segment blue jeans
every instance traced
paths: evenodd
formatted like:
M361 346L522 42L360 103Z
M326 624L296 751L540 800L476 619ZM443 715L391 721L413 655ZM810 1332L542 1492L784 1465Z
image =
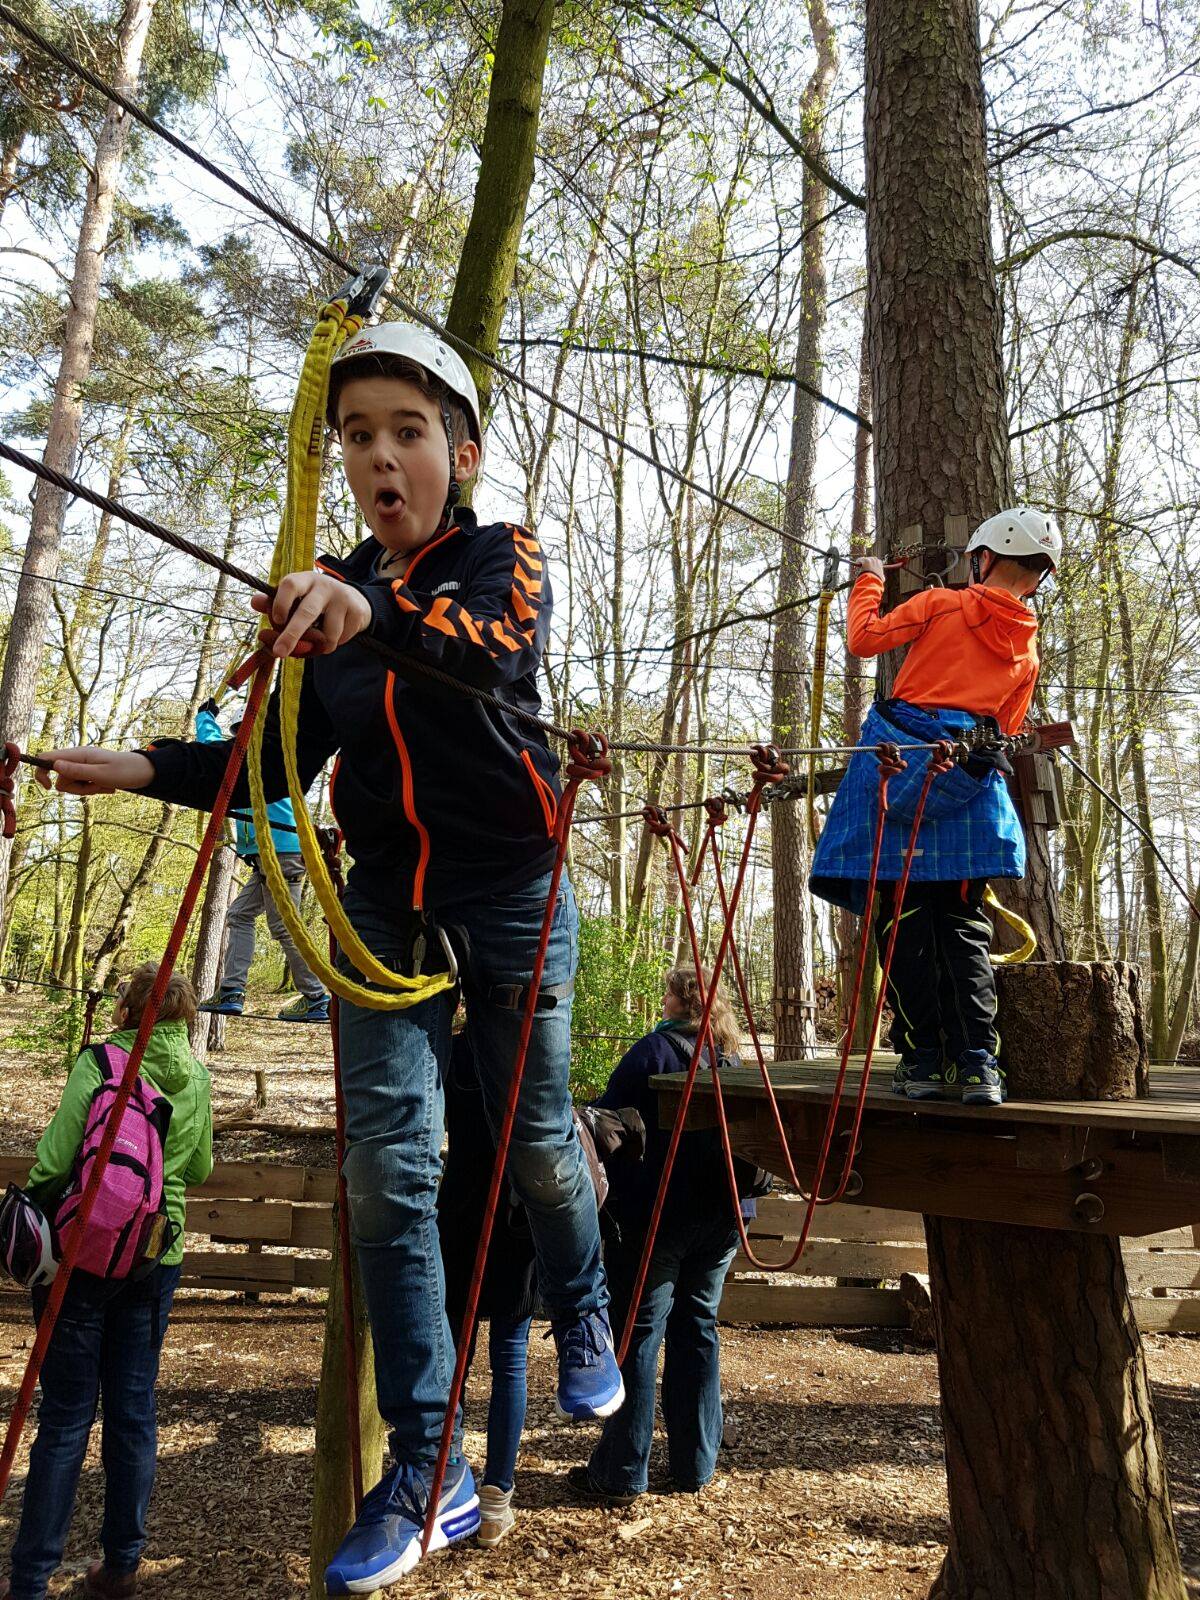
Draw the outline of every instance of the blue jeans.
M106 1564L115 1574L135 1571L146 1540L145 1519L156 1472L156 1384L160 1353L181 1268L160 1266L142 1281L104 1280L82 1272L73 1273L41 1372L41 1401L24 1494L22 1514L11 1562L12 1600L43 1600L49 1581L61 1559L70 1525L78 1482L98 1404L102 1400L102 1458L105 1476L105 1507L100 1539ZM35 1318L43 1311L48 1293L43 1289L34 1293Z
M344 1003L340 1006L340 1036L347 1144L345 1167L352 1233L363 1281L374 1347L378 1405L397 1461L426 1469L434 1464L453 1371L454 1349L444 1307L444 1282L435 1213L444 1117L442 1077L450 1052L453 998L441 995L399 1012L374 1011ZM568 992L535 1016L508 1162L508 1178L530 1217L542 1299L553 1319L601 1309L607 1303L594 1192L572 1121L569 1085L571 1004ZM464 933L470 951L461 959L463 992L486 1111L494 1133L500 1125L521 1025L521 1013L492 992L498 986L524 985L530 976L549 884L548 874L512 891L455 906L447 921ZM560 886L543 985L568 991L578 963L578 917L569 884ZM350 891L346 908L365 943L386 962L402 967L409 959L404 926L379 906Z
M738 1243L737 1229L727 1216L698 1215L668 1207L663 1216L622 1375L627 1390L623 1408L607 1420L588 1467L594 1482L613 1493L640 1493L646 1491L654 1424L658 1353L665 1340L662 1404L668 1442L668 1468L671 1479L680 1489L697 1490L713 1478L723 1430L717 1317L724 1281ZM641 1254L641 1241L635 1234L608 1255L609 1280L612 1287L614 1336L620 1339Z
M531 1318L514 1321L492 1317L489 1321L489 1358L491 1385L488 1413L486 1462L482 1481L506 1491L513 1489L516 1463L525 1416L527 1399L527 1357Z

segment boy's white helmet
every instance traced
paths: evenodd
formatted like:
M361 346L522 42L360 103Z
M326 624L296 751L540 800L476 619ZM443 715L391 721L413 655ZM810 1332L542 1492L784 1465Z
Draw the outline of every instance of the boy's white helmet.
M441 379L466 411L470 434L476 444L482 449L482 427L477 389L467 364L448 344L431 331L417 324L391 320L366 327L343 344L331 363L331 379L336 377L338 367L343 363L374 354L399 356L415 362L435 377Z
M1016 507L1006 509L987 519L973 532L964 552L968 556L977 551L987 549L1000 556L1046 556L1055 572L1061 562L1063 541L1060 531L1045 513L1030 507Z

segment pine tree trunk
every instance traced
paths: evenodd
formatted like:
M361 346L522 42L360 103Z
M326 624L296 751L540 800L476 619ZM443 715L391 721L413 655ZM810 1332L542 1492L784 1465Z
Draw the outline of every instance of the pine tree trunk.
M310 1595L315 1600L324 1600L324 1570L354 1518L351 1459L347 1420L347 1388L340 1243L335 1219L330 1285L327 1301L321 1374L318 1387L310 1550ZM365 1303L356 1268L354 1274L358 1401L364 1493L371 1489L381 1476L386 1429L376 1407L373 1351L368 1329Z
M951 1525L948 1557L931 1593L939 1600L1183 1600L1184 1591L1164 1470L1138 1331L1130 1309L1119 1245L1115 1238L926 1218L931 1288L936 1317ZM868 0L866 11L866 123L869 335L871 343L878 541L885 549L907 525L920 524L928 541L940 537L947 515L975 524L1011 498L1000 346L1000 319L990 240L977 0ZM1062 956L1064 943L1044 830L1030 829L1030 872L1018 898L1048 960Z
M544 75L555 8L554 0L504 0L497 36L478 180L446 325L449 332L492 356L496 353L500 327L513 280L534 167ZM484 416L491 406L492 371L474 358L466 356L478 388Z
M815 996L813 909L807 883L811 849L807 806L796 804L776 807L771 816L771 848L773 881L774 1051L776 1060L811 1057L816 1049L815 1012L802 1002ZM796 538L815 544L817 527L813 491L820 423L816 400L799 386L795 391L784 530L794 537L782 541L778 604L797 599L812 583L811 562ZM802 178L801 318L796 357L796 376L807 385L820 386L828 297L823 224L829 192L805 165ZM808 744L809 695L803 673L810 660L806 612L795 608L777 618L773 651L772 736L781 746ZM839 67L836 40L824 0L808 0L808 12L817 58L802 100L802 123L813 154L823 159L826 106ZM792 995L799 995L802 1004L789 1003Z
M200 1000L215 992L218 985L225 941L226 921L233 886L236 857L231 845L222 844L214 852L208 873L191 973L192 981ZM209 1044L223 1045L223 1033L214 1039L213 1029L223 1026L224 1019L201 1013L191 1028L191 1048L201 1061L205 1061Z
M87 190L70 291L70 301L43 460L60 472L72 473L77 459L83 412L82 389L89 374L105 256L129 128L129 117L115 105L109 107L99 134ZM51 580L57 574L66 495L41 480L34 490L31 522L12 617L0 689L4 739L26 746L32 728L38 681L43 662L52 600ZM113 81L126 95L136 96L141 61L155 0L127 0L120 25ZM10 845L0 840L0 911L7 897Z

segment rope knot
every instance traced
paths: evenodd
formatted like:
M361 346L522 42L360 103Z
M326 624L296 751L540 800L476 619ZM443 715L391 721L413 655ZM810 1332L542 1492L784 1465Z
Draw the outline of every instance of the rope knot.
M767 784L781 782L790 774L790 767L784 759L778 747L772 744L760 744L752 747L751 758L754 769L754 782L756 787L761 787Z
M897 775L906 769L907 764L903 759L896 744L892 742L881 742L876 748L875 752L880 771L880 776L890 778Z
M711 825L715 827L723 825L728 819L728 813L726 803L726 797L724 793L706 797L703 803Z
M569 757L566 774L570 780L601 779L611 774L612 763L608 755L608 744L606 738L601 734L577 728L570 731L568 742Z

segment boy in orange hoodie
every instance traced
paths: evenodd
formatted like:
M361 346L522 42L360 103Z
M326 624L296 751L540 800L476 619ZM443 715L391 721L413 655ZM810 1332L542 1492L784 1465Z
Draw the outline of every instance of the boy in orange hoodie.
M999 1104L1006 1097L995 1024L996 990L990 959L991 925L982 907L989 878L1024 876L1024 837L1003 776L1008 763L982 753L934 780L915 853L889 977L893 1047L900 1056L892 1091L913 1099L941 1096L945 1085L959 1084L964 1104ZM989 718L1006 734L1021 730L1038 679L1037 620L1026 603L1061 557L1061 536L1046 516L1032 508L1012 508L985 520L966 546L972 581L966 589L927 588L881 616L883 563L867 556L848 603L848 646L861 657L909 646L890 698L871 707L860 737L862 745L953 742ZM810 880L814 893L861 914L869 911L865 899L878 801L878 771L872 754L853 757L817 846ZM875 929L881 959L891 931L895 893L929 756L909 751L906 770L889 784Z

